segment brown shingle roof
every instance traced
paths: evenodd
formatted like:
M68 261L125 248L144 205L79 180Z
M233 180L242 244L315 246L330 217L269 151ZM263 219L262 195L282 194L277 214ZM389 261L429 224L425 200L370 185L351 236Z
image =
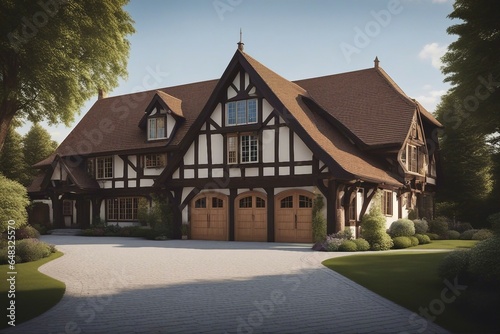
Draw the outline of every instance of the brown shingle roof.
M305 89L324 109L343 124L366 146L402 145L408 132L416 107L415 102L407 96L395 82L380 67L327 76L295 81L299 85ZM429 112L422 108L424 116L429 119L436 125L440 125Z

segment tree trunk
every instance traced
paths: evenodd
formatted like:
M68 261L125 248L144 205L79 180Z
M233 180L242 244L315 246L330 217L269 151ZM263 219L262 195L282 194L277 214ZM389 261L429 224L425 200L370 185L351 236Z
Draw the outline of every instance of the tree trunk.
M0 154L2 151L3 145L8 133L11 124L13 119L14 113L3 112L5 111L0 109Z

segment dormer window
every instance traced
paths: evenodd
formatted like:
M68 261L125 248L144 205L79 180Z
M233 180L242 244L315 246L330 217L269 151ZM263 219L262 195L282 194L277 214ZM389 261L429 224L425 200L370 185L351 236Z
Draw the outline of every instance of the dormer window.
M242 125L249 124L253 124L257 123L257 99L250 99L246 100L234 101L226 103L226 124L229 126Z
M152 117L148 119L148 140L162 139L166 139L165 132L165 117L163 116L158 116L156 117Z

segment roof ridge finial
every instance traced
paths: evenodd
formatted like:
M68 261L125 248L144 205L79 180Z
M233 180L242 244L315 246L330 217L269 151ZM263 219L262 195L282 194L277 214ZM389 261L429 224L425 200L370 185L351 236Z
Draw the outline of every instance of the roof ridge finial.
M238 43L237 42L238 46L238 51L239 49L242 53L244 49L244 43L242 41L242 30L240 27L240 39Z
M379 64L380 62L377 56L376 57L374 60L374 68L377 69L379 68Z

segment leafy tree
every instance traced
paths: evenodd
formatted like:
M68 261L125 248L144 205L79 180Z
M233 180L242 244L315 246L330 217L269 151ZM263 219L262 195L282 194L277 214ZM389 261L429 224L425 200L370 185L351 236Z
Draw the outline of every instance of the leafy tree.
M34 2L30 0L0 0L0 149L3 143L11 123L16 118L26 118L31 121L35 122L45 119L52 123L63 122L68 125L73 119L76 111L99 89L110 90L117 86L119 77L126 77L126 68L130 45L126 37L134 32L133 21L127 12L122 9L129 0L97 0L75 1L59 0Z
M24 159L27 168L26 173L30 182L36 174L37 176L38 170L32 167L31 166L51 155L56 149L58 145L51 137L49 133L43 128L39 124L35 123L24 137L24 143L23 147Z
M455 0L454 9L448 18L461 20L460 22L447 28L447 33L459 36L457 40L449 45L447 53L442 59L444 63L443 72L447 76L446 81L451 82L454 86L451 91L458 98L466 114L473 116L482 134L496 134L500 129L500 51L500 21L498 17L498 0Z
M29 204L26 188L19 183L15 181L7 179L5 176L0 175L0 233L5 232L8 228L8 222L11 220L15 221L13 225L16 229L25 225L27 221L27 215L26 208Z
M327 233L326 225L326 221L322 212L324 205L323 195L317 194L313 202L312 215L312 220L313 238L314 242L320 242L324 240Z
M442 174L440 188L438 195L439 201L446 201L455 203L456 213L457 218L468 220L479 218L473 216L473 212L479 210L488 197L492 190L491 169L491 148L487 143L486 136L477 129L476 123L465 114L462 106L457 101L456 92L444 96L436 111L438 120L445 126L440 138L440 153L442 165Z
M3 148L0 152L0 172L6 177L21 183L23 183L26 181L25 166L24 157L22 147L22 136L19 134L12 128L8 132Z

